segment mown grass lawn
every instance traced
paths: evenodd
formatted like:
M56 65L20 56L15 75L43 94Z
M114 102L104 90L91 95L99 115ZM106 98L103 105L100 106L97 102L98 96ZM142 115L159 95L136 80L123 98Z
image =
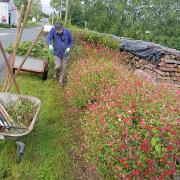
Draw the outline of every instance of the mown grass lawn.
M19 75L17 79L22 93L23 94L39 97L42 101L42 105L38 120L32 133L25 138L24 137L24 142L26 145L26 150L22 162L19 164L16 163L16 147L14 142L8 141L0 141L0 179L16 179L20 180L37 179L49 180L64 179L72 179L70 174L70 170L72 166L72 160L69 154L72 144L72 138L73 134L68 123L67 117L65 114L65 110L63 92L63 88L59 86L58 82L52 79L52 75L53 63L51 62L49 77L48 81L42 81L41 78L31 74L27 74Z

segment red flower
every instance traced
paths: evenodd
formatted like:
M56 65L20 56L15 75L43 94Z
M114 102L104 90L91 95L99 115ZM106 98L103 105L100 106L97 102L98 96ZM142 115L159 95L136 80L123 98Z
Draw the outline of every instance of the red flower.
M155 164L155 160L150 160L149 163L149 171L152 172L150 171L155 172L154 165Z
M103 125L105 122L105 117L103 117L105 116L101 117L100 121Z
M145 139L141 145L140 149L141 147L141 151L142 150L148 153L150 150L150 143L148 139Z
M167 147L168 151L172 151L173 149L173 147L171 146L169 146Z
M128 168L129 164L128 166L128 163L125 163L124 166L126 168Z
M137 163L138 167L142 167L142 163L140 162Z
M129 159L127 158L122 158L121 160L120 158L120 163L124 163Z
M170 169L166 174L168 177L168 175L172 175L176 172L175 171L174 169Z
M147 178L148 176L149 178L150 174L149 170L146 169L145 172Z

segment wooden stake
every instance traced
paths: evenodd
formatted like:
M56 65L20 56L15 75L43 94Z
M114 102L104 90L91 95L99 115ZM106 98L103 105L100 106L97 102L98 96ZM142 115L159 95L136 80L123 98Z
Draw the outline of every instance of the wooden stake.
M2 105L0 102L0 112L3 116L7 122L8 124L8 126L14 126L13 121L9 115L6 110Z
M24 9L24 5L21 6L21 7L19 19L18 26L16 33L16 40L14 46L12 60L12 62L14 62L15 58L18 48L19 44L18 37L20 36L21 39L20 31L21 29L22 20L23 22ZM11 65L13 66L14 64Z
M12 56L13 54L12 58L12 62L13 62L11 65L13 68L14 64L14 62L17 51L19 45L18 42L18 37L21 29L21 25L23 20L24 10L24 5L21 5L20 14L18 22L18 25L16 33L16 38L13 51ZM10 73L8 73L6 79L5 83L4 84L3 90L5 91L7 87L7 86L10 82L11 78Z
M12 58L12 66L14 66L15 57L17 50L19 46L19 45L22 35L24 28L25 25L30 11L33 0L29 0L28 5L26 9L25 15L21 26L20 27L18 35L17 34L16 45L14 46L15 48L15 50L13 54L14 58L13 60ZM8 85L13 81L9 80Z
M34 41L28 51L25 57L19 67L15 75L15 77L16 77L22 68L27 59L31 52L34 46L37 42L42 33L44 29L45 28L42 28L37 35ZM14 82L11 81L7 89L7 91L9 91L11 86L12 86L12 83Z
M15 78L11 67L6 55L5 51L1 42L0 40L0 48L5 61L8 68L10 74L15 85L17 92L20 94L19 86L18 85Z

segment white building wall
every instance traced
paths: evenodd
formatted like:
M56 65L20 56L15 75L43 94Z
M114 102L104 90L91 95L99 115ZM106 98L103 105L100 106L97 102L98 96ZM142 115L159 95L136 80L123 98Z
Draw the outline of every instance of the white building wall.
M6 23L9 23L9 10L8 3L4 2L0 2L0 23L2 23L2 17L4 16L6 19Z
M14 0L10 0L9 5L9 11L10 15L11 19L10 17L10 22L9 22L12 26L12 24L16 24L18 16L17 18L17 11L16 7L14 3Z

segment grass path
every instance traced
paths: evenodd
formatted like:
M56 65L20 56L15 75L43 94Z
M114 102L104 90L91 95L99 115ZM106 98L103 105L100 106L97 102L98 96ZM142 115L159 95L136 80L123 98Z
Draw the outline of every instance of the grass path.
M24 139L24 141L27 146L23 160L20 164L16 164L15 160L16 154L16 148L13 142L7 141L0 141L0 179L35 180L41 179L45 180L68 179L75 179L71 172L74 166L73 160L70 154L73 144L73 133L66 112L64 99L63 92L63 88L59 86L58 82L54 81L51 77L52 77L52 66L51 64L49 78L47 81L42 81L39 77L32 75L25 74L18 76L18 83L20 86L23 95L25 94L39 97L42 101L42 105L38 121L33 132Z

